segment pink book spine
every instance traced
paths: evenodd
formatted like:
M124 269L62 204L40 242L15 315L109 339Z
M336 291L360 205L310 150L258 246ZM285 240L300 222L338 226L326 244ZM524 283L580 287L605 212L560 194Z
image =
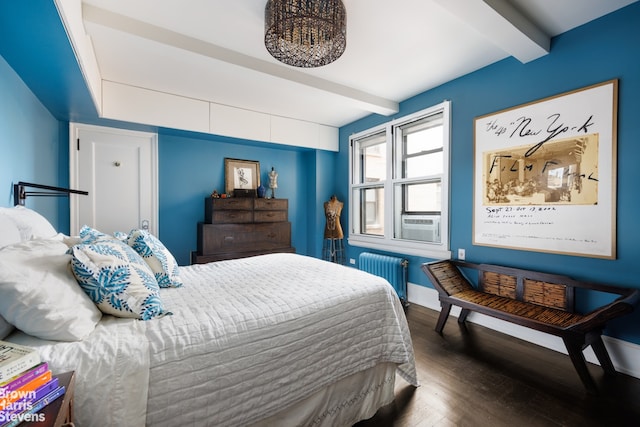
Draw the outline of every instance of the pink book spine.
M32 369L17 377L11 380L4 385L0 387L0 398L13 391L21 387L35 378L45 373L48 369L48 364L45 362L38 365Z

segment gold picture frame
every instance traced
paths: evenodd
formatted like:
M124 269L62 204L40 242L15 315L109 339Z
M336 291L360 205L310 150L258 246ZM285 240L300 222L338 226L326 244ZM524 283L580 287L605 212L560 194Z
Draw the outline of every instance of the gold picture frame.
M616 259L616 236L617 114L618 80L614 79L517 106L475 118L474 126L474 186L473 245L609 259Z
M225 158L225 192L230 195L233 195L235 189L252 190L256 190L260 185L260 166L259 161L244 160L229 158Z

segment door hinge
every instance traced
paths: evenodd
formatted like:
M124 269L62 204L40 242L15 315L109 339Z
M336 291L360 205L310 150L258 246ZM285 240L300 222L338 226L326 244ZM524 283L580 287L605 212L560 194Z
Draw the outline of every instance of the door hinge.
M77 138L77 151L81 150L80 149L80 140L81 139Z

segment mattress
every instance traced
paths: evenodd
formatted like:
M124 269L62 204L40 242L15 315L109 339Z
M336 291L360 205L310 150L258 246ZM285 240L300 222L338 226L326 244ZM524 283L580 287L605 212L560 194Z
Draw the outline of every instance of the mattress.
M76 370L77 376L75 413L78 426L137 426L213 425L218 426L264 425L268 419L277 420L291 408L303 408L332 386L354 384L363 401L367 393L362 393L362 381L350 382L357 375L391 365L409 384L417 385L412 345L402 307L392 287L383 279L355 269L296 254L270 254L256 257L183 267L179 270L185 286L161 290L161 298L171 315L145 322L105 316L93 333L84 341L64 343L39 340L18 332L9 337L13 341L37 347L55 371ZM376 404L388 403L390 387L378 378L368 389L381 391ZM336 393L329 412L340 406L341 393ZM345 399L353 399L354 389L344 391ZM372 416L373 407L359 416ZM309 419L301 425L313 425Z

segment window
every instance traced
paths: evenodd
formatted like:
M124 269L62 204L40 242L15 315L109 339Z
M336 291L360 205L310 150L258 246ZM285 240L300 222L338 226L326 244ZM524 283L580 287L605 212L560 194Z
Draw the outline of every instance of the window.
M356 134L350 138L350 192L349 243L356 246L436 258L446 258L450 256L448 248L448 192L450 116L450 105L448 101L433 107Z

